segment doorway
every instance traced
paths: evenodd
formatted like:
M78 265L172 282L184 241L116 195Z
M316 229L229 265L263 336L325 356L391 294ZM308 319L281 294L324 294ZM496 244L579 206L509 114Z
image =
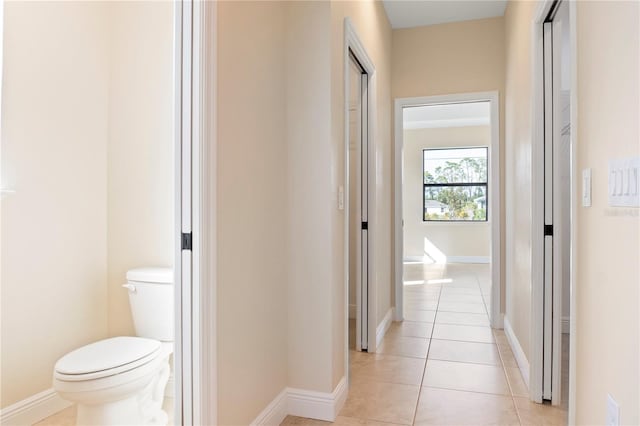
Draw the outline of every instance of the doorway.
M368 102L367 98L368 76L354 54L350 51L349 60L349 129L348 150L349 236L349 295L350 347L358 351L368 351L368 290L369 286L368 267L369 254L368 235L368 152Z
M569 397L569 374L571 298L571 267L573 174L572 170L574 145L572 140L573 90L572 62L573 58L570 4L566 1L548 2L538 25L541 37L541 62L538 66L541 78L540 91L541 104L539 121L543 126L534 157L534 183L540 189L534 192L534 289L533 336L541 353L534 355L541 362L532 364L532 399L539 401L550 401L554 405L567 405Z
M405 285L419 285L410 277L404 277L405 269L414 266L409 263L443 265L450 263L488 263L483 302L486 306L487 321L495 328L502 328L500 274L500 195L498 107L498 95L494 92L397 99L395 103L395 317L396 322L405 319ZM467 252L464 242L470 234L478 234L474 240L485 241L478 253ZM450 132L451 144L443 142L443 134L428 138L427 132ZM474 127L478 132L475 142L471 143L468 134ZM407 162L411 146L411 165ZM455 247L455 239L462 243Z

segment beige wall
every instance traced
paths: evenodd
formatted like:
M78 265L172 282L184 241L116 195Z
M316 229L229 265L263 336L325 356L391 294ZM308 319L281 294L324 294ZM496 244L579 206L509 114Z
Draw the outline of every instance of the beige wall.
M372 147L375 153L375 180L369 182L375 192L376 204L375 210L369 212L375 216L371 226L375 249L373 254L374 272L369 284L376 287L376 324L380 324L392 305L392 277L391 272L392 254L391 211L392 207L391 184L392 141L391 136L391 29L382 3L378 1L336 1L331 4L331 119L332 185L331 189L333 242L332 253L333 264L337 266L332 277L333 287L333 310L334 350L333 387L344 374L344 268L349 266L344 264L344 214L336 208L338 185L345 185L344 166L345 143L344 138L344 18L349 17L356 31L376 69L374 78L375 128Z
M392 98L415 97L475 92L498 91L500 106L500 153L501 163L500 168L504 171L504 137L505 47L504 17L493 18L405 29L393 30L392 58ZM504 265L504 239L505 233L503 224L502 233L502 265ZM501 189L503 202L501 208L501 217L504 217L504 183ZM504 312L504 271L502 271L503 305ZM501 182L504 182L504 174L501 174Z
M640 424L639 358L640 320L639 292L640 274L640 219L637 208L628 209L608 207L608 160L640 155L640 132L638 120L640 116L640 8L638 2L607 2L578 2L577 7L578 102L577 143L577 171L588 167L592 169L592 208L578 208L577 226L576 323L577 360L576 383L576 424L605 424L606 394L611 394L620 406L620 424Z
M526 356L530 358L531 274L531 244L532 222L531 203L532 179L531 163L532 141L532 125L531 121L533 104L532 95L532 24L537 2L515 2L508 3L505 15L506 62L505 140L505 205L508 213L505 217L506 227L506 316Z
M2 407L51 387L51 377L55 361L74 348L111 335L133 334L127 292L121 288L129 267L172 264L173 190L173 5L165 2L142 3L132 2L93 3L77 2L17 3L5 2L2 163L2 185L16 188L18 193L2 200Z
M436 223L423 221L423 150L429 148L484 146L491 147L491 126L469 126L467 127L453 127L404 130L403 143L403 197L404 243L403 254L405 258L424 257L426 250L425 240L434 245L441 254L448 257L490 257L490 222L472 223ZM491 187L488 194L491 198Z
M148 266L172 266L174 262L173 242L174 216L174 182L173 47L173 5L169 2L115 2L110 5L110 50L108 170L107 194L108 198L108 267L109 335L134 334L127 291L121 287L126 281L127 269Z
M16 193L2 200L1 319L1 390L3 407L50 388L53 366L57 359L72 349L107 336L107 212L108 56L107 18L105 7L99 3L76 2L58 3L4 2L4 60L2 144L2 186L15 188Z
M218 7L218 105L224 106L218 110L218 262L218 382L218 424L248 424L286 387L288 354L287 269L289 265L287 255L287 179L285 43L286 2L219 2ZM304 279L310 279L315 271L306 271ZM316 301L309 295L309 303ZM307 349L310 356L315 351Z

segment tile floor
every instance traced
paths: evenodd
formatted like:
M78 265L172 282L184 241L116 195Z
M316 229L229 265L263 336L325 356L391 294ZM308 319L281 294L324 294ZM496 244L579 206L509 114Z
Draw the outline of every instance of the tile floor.
M350 351L350 391L344 407L334 425L563 425L567 424L566 409L532 403L528 399L528 391L503 331L490 329L487 315L490 299L489 265L464 265L460 264L438 265L406 264L404 297L405 305L405 321L391 325L377 354ZM325 425L329 423L289 416L282 425Z
M368 425L567 425L566 404L561 408L531 403L527 396L528 392L503 331L490 329L487 312L490 292L489 265L433 265L405 264L405 280L412 283L405 286L405 322L392 324L377 354L370 354L350 351L350 389L348 398L335 424L345 426ZM70 426L75 424L75 407L71 407L40 422L39 426ZM325 422L289 416L281 425L327 426Z

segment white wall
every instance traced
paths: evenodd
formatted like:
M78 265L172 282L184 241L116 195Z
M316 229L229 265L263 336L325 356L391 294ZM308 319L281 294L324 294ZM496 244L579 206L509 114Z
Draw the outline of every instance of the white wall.
M2 200L1 319L1 406L6 406L49 388L55 361L71 349L107 336L107 212L108 62L108 15L104 4L84 2L4 2L4 58L2 152L2 186L15 188L16 193Z
M109 335L134 334L127 291L123 287L128 269L147 266L173 266L174 181L173 49L173 3L155 1L151 2L113 2L110 6L109 116L108 147L108 269Z
M287 386L289 351L287 336L292 325L288 321L288 202L286 110L285 45L286 2L219 2L218 7L218 106L218 192L218 278L218 336L218 424L247 425ZM306 270L297 284L302 286L313 277L314 269ZM305 356L299 356L299 362L304 362ZM307 349L311 358L315 351ZM316 301L311 293L308 299Z
M172 264L173 194L173 5L168 2L5 2L2 162L2 185L16 188L16 194L2 200L2 349L1 358L3 407L51 387L54 362L70 350L110 335L133 334L127 293L122 287L128 267Z
M608 159L640 156L640 131L638 119L640 115L640 6L638 2L577 2L577 58L578 109L577 130L577 171L590 167L592 171L592 208L577 207L576 297L576 348L577 361L576 378L576 424L605 424L606 396L610 393L620 406L620 424L640 425L640 371L640 222L639 209L612 208L608 206Z
M413 129L403 131L403 182L404 258L424 257L426 253L433 252L448 257L480 257L490 259L490 222L465 223L461 222L453 223L423 222L423 150L430 148L491 146L491 126L469 126L467 127L456 127ZM493 188L489 188L490 198Z

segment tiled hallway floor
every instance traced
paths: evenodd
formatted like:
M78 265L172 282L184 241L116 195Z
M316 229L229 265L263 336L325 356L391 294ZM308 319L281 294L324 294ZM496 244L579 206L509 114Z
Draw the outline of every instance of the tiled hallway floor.
M528 392L503 331L490 329L487 312L490 292L489 265L450 264L440 265L406 264L404 296L405 308L405 322L393 323L376 355L350 351L350 388L348 398L335 424L344 425L563 425L567 422L565 410L547 405L541 405L529 402ZM282 425L325 425L329 423L288 416Z

